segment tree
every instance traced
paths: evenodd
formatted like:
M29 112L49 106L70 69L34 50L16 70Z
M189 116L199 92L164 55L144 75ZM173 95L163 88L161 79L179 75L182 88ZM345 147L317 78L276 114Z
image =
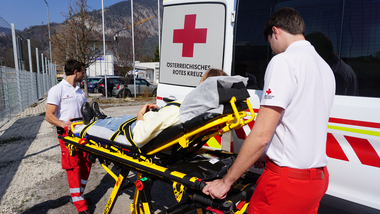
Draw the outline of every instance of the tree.
M160 58L159 53L159 48L157 44L155 47L154 58L152 58L152 61L155 62L159 62Z
M133 70L133 61L132 40L131 21L128 19L123 19L118 21L121 28L113 33L114 37L114 44L112 48L112 51L117 60L114 60L115 66L115 74L123 76L125 78L124 85L124 89L122 93L124 94L130 79L134 77L130 75L127 75L130 70ZM146 38L148 37L148 31L144 28L143 23L151 19L151 17L141 20L139 13L135 13L134 18L135 21L134 28L135 58L136 60L143 59L143 50L145 46L146 42Z
M97 28L98 24L88 15L88 12L91 8L87 4L87 0L76 0L72 3L70 3L68 15L64 15L66 19L61 28L57 30L59 32L54 32L52 36L52 46L54 49L54 57L59 64L64 64L65 61L70 58L76 59L88 66L95 62L94 59L101 57L102 52L94 48L93 43L100 43L101 39L101 35L98 33ZM88 95L87 86L87 75L84 76L84 83L86 96Z

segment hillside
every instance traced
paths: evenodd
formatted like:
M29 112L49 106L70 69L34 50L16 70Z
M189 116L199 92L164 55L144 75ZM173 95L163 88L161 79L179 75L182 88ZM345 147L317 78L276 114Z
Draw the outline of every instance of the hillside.
M158 44L157 7L157 1L153 0L134 0L134 22L136 23L149 17L154 16L153 18L139 25L135 26L135 32L143 32L146 37L144 41L144 47L139 47L144 50L142 55L148 55L149 57L153 57L153 53L156 45ZM104 9L105 19L106 40L112 41L117 32L119 37L131 37L131 30L123 29L131 25L131 6L130 1L122 1ZM47 25L35 25L37 26L32 26L22 31L18 32L22 38L29 39L38 46L39 50L47 54L49 49L49 45L47 37ZM97 30L102 35L102 10L94 10L89 12L90 16L98 23ZM51 32L58 32L61 27L62 27L63 23L50 23ZM0 44L1 42L1 37L6 35L0 35ZM63 11L64 15L69 11ZM0 58L3 53L0 52ZM5 29L3 32L7 32ZM1 44L1 47L5 45Z

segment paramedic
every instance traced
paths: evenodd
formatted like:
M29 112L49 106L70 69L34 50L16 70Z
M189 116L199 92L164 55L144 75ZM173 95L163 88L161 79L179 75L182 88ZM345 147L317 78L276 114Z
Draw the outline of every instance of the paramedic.
M48 93L45 120L57 127L57 133L64 136L64 128L69 129L71 124L70 119L81 117L80 110L81 104L87 101L84 92L76 84L82 81L84 76L85 68L84 70L85 65L77 60L69 59L66 63L64 68L66 76L66 78L50 89ZM87 158L88 154L80 151L77 151L75 156L71 156L68 149L66 147L64 141L60 140L59 141L61 148L61 156L62 168L66 170L72 201L79 213L89 213L88 209L88 205L83 195L92 164Z
M327 190L329 177L326 166L327 162L326 147L327 124L335 93L335 80L330 67L318 54L313 47L304 37L305 23L299 13L291 8L281 8L271 16L264 29L264 36L270 44L275 55L268 65L265 75L265 82L258 116L251 132L243 144L235 162L223 179L209 182L203 190L204 194L208 194L213 198L225 198L228 191L233 183L245 173L262 155L266 149L267 160L264 171L258 180L256 189L251 198L248 213L317 213L320 200Z
M142 146L143 143L147 142L155 137L163 130L179 122L181 101L175 101L169 103L163 108L158 111L150 111L150 110L160 108L154 104L146 104L142 106L136 117L131 115L126 115L119 117L107 117L104 119L97 119L93 125L103 127L111 130L114 132L118 131L120 125L127 121L132 121L128 125L132 131L134 144ZM94 116L100 118L102 115L96 102L92 102L92 109L90 109L89 103L85 102L82 107L82 116L84 121L90 121ZM200 84L209 77L220 76L229 76L224 71L217 69L210 69L204 73L199 83ZM107 135L104 129L103 134ZM87 133L91 134L90 129Z

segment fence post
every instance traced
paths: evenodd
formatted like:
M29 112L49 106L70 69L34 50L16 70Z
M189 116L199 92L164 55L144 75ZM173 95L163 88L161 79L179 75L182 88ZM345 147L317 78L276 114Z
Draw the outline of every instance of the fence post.
M53 66L54 75L53 80L53 84L56 85L57 83L57 76L56 63L54 63Z
M48 73L49 71L48 80L48 89L49 91L52 86L52 81L51 68L51 64L49 63L51 63L49 59L48 62Z
M45 81L46 79L45 85L46 83L46 89L45 93L49 90L48 79L48 61L46 56L45 59L45 68L46 76Z
M31 89L27 91L31 91L31 94L27 97L29 97L29 105L33 103L34 92L33 75L32 63L31 50L30 39L27 39L28 47L29 64L30 76Z
M39 61L38 48L36 48L36 59L37 69L36 74L37 72L36 78L37 88L36 86L37 91L36 89L37 93L37 100L41 97L40 94L40 90L41 90L39 86L40 85L39 74Z
M41 64L42 69L41 72L42 70L43 85L43 92L42 96L45 94L46 90L45 82L45 78L44 71L45 73L44 68L44 58L42 52L41 54L41 58L42 66Z
M11 119L11 113L10 109L9 96L8 87L7 83L6 70L5 66L1 66L2 75L4 88L4 94L5 104L6 112L8 112L8 117L10 121Z
M18 91L19 109L21 113L22 111L22 100L21 95L20 82L19 77L20 73L18 63L17 50L16 39L15 28L14 23L11 23L12 37L13 42L14 58L16 73L17 91Z

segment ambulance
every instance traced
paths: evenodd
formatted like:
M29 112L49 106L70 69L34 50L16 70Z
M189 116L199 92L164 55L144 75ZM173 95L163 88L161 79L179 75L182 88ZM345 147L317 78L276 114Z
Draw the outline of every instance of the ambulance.
M324 57L328 61L332 57L336 60L333 70L348 70L352 75L343 76L357 83L353 90L346 84L339 83L343 88L338 88L329 120L326 151L329 158L328 168L330 173L330 181L328 190L321 203L319 213L380 213L380 0L365 1L361 0L316 0L312 1L296 0L164 0L160 58L160 75L157 96L157 104L163 106L168 101L182 99L197 86L202 75L210 68L220 68L230 75L241 75L249 78L248 90L251 96L250 100L257 114L263 90L263 80L267 64L273 56L269 44L264 40L263 29L272 13L282 7L291 7L296 9L304 19L306 24L305 36L316 34L324 35L325 40L330 41L329 55ZM251 130L253 123L232 133L229 140L217 139L209 143L209 146L220 146L223 150L223 143L232 141L231 150L237 153L242 143Z

